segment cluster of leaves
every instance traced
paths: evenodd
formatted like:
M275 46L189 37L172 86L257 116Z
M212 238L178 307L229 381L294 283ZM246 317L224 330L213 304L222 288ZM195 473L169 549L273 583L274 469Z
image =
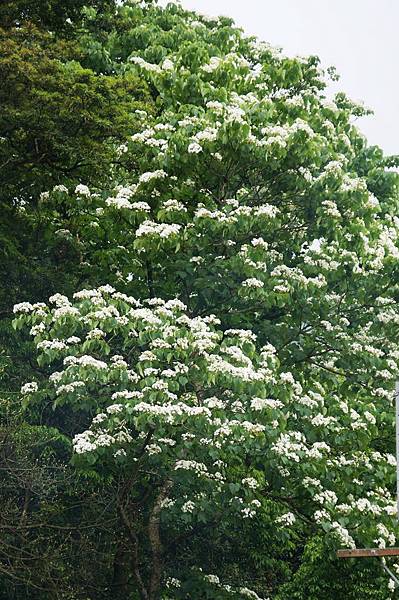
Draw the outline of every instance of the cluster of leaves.
M134 129L135 110L146 108L151 111L148 87L142 79L131 74L101 75L82 65L86 52L79 43L77 32L84 28L79 3L55 3L62 12L62 22L74 15L81 18L74 22L75 37L66 39L58 20L54 17L50 30L44 12L49 18L54 12L47 2L8 2L0 7L0 76L1 80L0 99L2 108L0 120L0 162L2 189L0 201L2 216L0 227L0 277L2 282L0 296L0 338L9 346L9 320L12 304L22 298L45 298L56 289L71 290L78 284L72 270L80 261L79 244L53 235L47 224L47 216L38 207L40 193L60 183L75 185L83 178L91 183L110 180L117 160L112 148ZM19 350L15 346L12 359L6 349L1 361L16 363ZM65 269L70 269L69 277L65 277ZM28 360L25 354L20 360Z
M331 558L338 545L391 545L398 533L395 525L392 387L399 372L397 286L399 249L398 192L397 160L369 147L352 122L367 111L341 94L327 101L324 75L316 57L291 58L237 29L228 17L206 18L172 3L161 9L155 1L129 0L109 11L96 5L61 13L72 22L48 32L48 13L26 6L8 21L0 68L5 73L3 135L5 203L13 229L5 228L10 264L23 251L44 278L38 291L30 274L25 282L19 266L6 269L15 276L10 300L17 300L15 329L29 328L39 358L35 368L27 338L5 343L6 365L25 354L33 363L29 378L6 366L7 382L21 383L27 422L56 431L74 447L75 498L83 474L94 484L81 525L88 519L90 551L101 556L101 585L92 584L90 598L124 597L152 600L178 598L304 598L391 597L385 579L376 576L374 565L359 566L354 573ZM92 515L102 488L111 523L96 542ZM87 597L72 580L69 562L59 597ZM15 563L6 572L15 577ZM50 584L42 594L55 593ZM323 569L331 573L324 584ZM30 225L21 235L20 224Z

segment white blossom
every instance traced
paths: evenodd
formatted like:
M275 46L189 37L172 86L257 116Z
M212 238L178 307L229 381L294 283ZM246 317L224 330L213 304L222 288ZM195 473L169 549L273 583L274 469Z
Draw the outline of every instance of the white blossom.
M25 395L27 394L34 393L38 391L38 384L35 382L31 382L24 384L21 388L21 394Z

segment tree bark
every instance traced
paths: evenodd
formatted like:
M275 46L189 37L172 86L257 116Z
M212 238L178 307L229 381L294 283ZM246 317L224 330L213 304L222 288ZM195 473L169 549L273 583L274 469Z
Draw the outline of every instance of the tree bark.
M130 563L125 544L121 540L117 545L114 557L113 566L113 576L110 590L111 592L111 597L116 600L121 599L127 599L129 592L129 587Z
M152 555L152 569L149 587L149 600L158 600L160 591L160 586L163 567L163 552L160 534L160 516L163 502L168 496L173 484L173 479L167 479L164 483L157 497L151 512L148 525L148 533Z
M132 572L137 585L137 588L140 595L141 600L150 600L149 594L140 572L138 556L138 539L137 535L127 514L124 506L120 504L119 510L122 520L126 527L127 532L130 540L132 549L131 556L131 560Z

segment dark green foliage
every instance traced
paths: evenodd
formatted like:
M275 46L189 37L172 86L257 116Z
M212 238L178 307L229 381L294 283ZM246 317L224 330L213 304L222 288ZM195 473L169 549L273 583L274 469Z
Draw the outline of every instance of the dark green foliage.
M41 377L44 372L32 358L30 349L13 331L10 324L13 303L28 298L45 299L57 289L70 293L77 283L74 268L80 261L79 247L65 238L54 236L49 211L39 203L40 193L61 182L73 188L82 181L94 185L107 181L114 169L114 147L134 131L136 109L149 107L147 84L133 74L101 76L81 64L84 52L77 39L84 4L100 8L105 15L114 2L3 1L0 6L0 207L0 387L4 391L0 403L0 600L35 600L108 598L113 579L114 529L115 516L106 483L91 475L79 478L69 465L71 452L70 437L64 437L72 428L72 417L67 414L56 416L52 410L20 409L19 394L20 382L27 376Z
M82 10L84 6L91 6L102 11L107 11L111 9L115 6L115 0L65 0L63 3L58 0L3 0L0 7L0 25L7 27L18 26L27 21L35 23L52 31L68 33L72 27L73 23L80 20Z
M324 545L320 538L316 537L307 543L299 568L291 577L290 581L283 585L276 596L276 600L371 600L387 600L387 577L382 568L379 559L344 560L335 558L334 553Z
M28 21L28 17L37 22L32 10L51 10L47 3L23 5L22 1L18 6L23 7L24 24L0 30L0 172L1 180L0 203L2 217L0 223L0 318L8 317L11 306L18 300L34 296L39 300L45 298L56 289L71 290L76 280L65 277L65 269L80 262L79 249L64 239L55 238L48 226L52 216L38 208L39 194L61 182L72 187L82 181L98 184L108 180L115 167L113 150L134 128L134 110L148 106L149 96L146 83L131 74L103 76L81 66L80 62L83 52L76 40L67 40L44 28L45 20L36 25ZM16 3L9 3L0 10L16 10Z
M124 140L132 129L135 108L143 107L148 97L144 84L131 74L107 77L98 75L82 67L78 61L81 53L76 46L57 41L48 33L44 33L31 24L11 31L0 30L0 76L2 83L0 90L0 101L2 108L0 120L0 162L2 169L2 202L34 202L40 193L61 182L65 184L83 180L87 183L97 183L109 176L112 166L110 147L119 141Z

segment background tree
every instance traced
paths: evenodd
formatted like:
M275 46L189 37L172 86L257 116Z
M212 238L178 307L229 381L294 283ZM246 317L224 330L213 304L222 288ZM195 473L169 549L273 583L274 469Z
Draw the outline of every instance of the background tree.
M82 64L88 55L79 40L85 32L83 3L5 2L0 6L1 86L0 151L1 195L0 247L1 251L0 338L1 424L1 499L0 596L6 598L67 598L87 596L108 597L107 589L114 577L114 514L110 508L106 483L79 476L68 465L70 458L70 443L62 432L67 428L66 417L54 422L50 413L22 409L17 399L21 379L28 372L37 377L41 372L26 345L10 333L12 306L18 299L31 297L46 298L56 289L72 290L78 284L77 268L81 260L79 244L66 235L53 235L53 229L48 227L51 217L40 203L40 194L55 185L77 185L82 177L93 184L109 181L118 161L113 149L133 129L136 109L152 110L147 86L143 80L130 74L100 74ZM113 16L114 2L101 4L102 15Z

